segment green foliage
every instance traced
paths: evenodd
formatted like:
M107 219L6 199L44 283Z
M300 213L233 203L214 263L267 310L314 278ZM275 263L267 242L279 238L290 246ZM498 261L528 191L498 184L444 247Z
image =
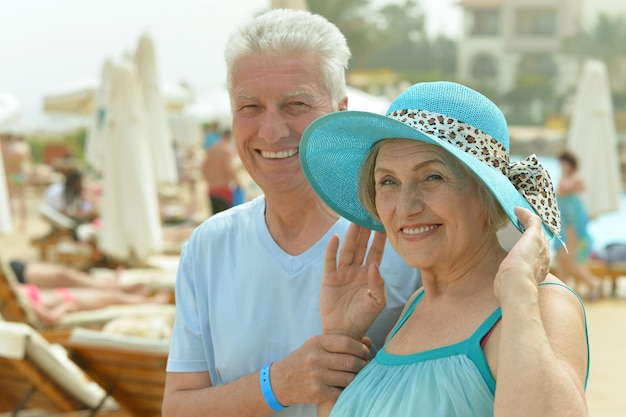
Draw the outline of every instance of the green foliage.
M73 157L81 161L84 161L84 146L87 133L86 129L78 129L73 131L53 134L47 133L35 133L28 136L27 140L30 146L34 163L43 163L45 148L48 146L55 146L60 145L65 147L71 153Z
M336 25L346 37L352 53L352 62L356 63L357 68L363 62L367 60L370 55L376 53L385 43L381 37L382 33L376 21L372 15L370 7L370 0L344 0L340 1L332 0L316 0L308 2L309 8L311 12L319 14L325 17Z
M613 92L612 97L615 110L626 110L626 91L622 91L618 92Z
M445 78L453 77L456 72L456 42L443 36L430 40L425 31L425 15L417 0L406 0L402 3L389 3L376 10L370 6L370 0L316 0L309 2L310 11L324 16L339 27L346 37L352 52L350 70L376 70L384 68L392 68L396 72L425 74L432 73L440 74ZM420 79L423 77L411 77Z
M413 71L397 72L398 78L406 81L412 84L420 82L445 81L456 81L454 74L448 74L443 72L439 69L434 69L430 71Z
M583 31L563 41L562 48L563 52L569 53L580 56L582 58L588 57L598 59L605 63L611 79L616 81L623 77L619 69L619 61L626 57L626 19L623 15L610 16L607 14L600 14L597 19L593 28L589 31Z
M562 50L566 52L600 59L610 66L612 60L617 57L626 55L626 20L620 15L612 17L606 14L600 14L597 19L591 31L583 31L563 41Z
M520 64L522 70L518 74L513 89L493 100L503 109L509 123L513 124L540 125L544 124L546 115L553 112L558 112L562 99L556 95L554 80L556 73L551 66L551 60L540 54L527 54L522 57Z

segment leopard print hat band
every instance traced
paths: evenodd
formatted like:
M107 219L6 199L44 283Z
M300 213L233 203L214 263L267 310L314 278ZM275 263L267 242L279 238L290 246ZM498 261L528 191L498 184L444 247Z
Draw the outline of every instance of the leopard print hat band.
M486 164L499 171L508 178L518 191L528 202L555 236L559 236L561 226L560 215L552 182L549 174L534 154L521 161L510 162L508 153L502 144L489 135L467 124L450 117L426 110L418 110L406 109L391 112L387 117L397 120L429 135L435 137L461 149Z

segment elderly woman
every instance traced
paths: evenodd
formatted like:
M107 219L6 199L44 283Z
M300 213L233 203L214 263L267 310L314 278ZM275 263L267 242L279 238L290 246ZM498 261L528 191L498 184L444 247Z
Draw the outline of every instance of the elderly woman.
M509 163L509 133L504 115L488 98L454 82L419 83L406 90L393 102L386 116L354 111L337 112L317 119L304 133L300 149L303 167L310 183L327 204L354 223L337 258L339 237L330 240L326 256L320 306L324 332L346 334L359 341L386 301L383 283L378 267L386 235L393 247L410 266L421 269L424 286L410 299L382 349L343 392L330 413L331 417L440 416L587 416L585 393L589 363L585 310L579 297L548 271L549 247L546 237L559 239L560 217L551 180L534 155L521 162ZM502 248L495 233L510 221L524 234L509 253ZM370 230L377 230L371 251L365 254ZM331 406L323 403L318 412L324 416Z

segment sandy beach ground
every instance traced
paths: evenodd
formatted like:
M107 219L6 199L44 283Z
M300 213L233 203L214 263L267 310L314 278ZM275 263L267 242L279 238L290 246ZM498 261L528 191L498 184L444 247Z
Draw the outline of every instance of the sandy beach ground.
M624 417L626 413L626 297L605 297L595 302L586 303L591 351L591 368L587 392L587 398L591 417ZM3 261L13 258L17 258L28 261L38 259L38 252L30 242L33 237L41 236L49 230L47 224L37 215L37 207L40 201L39 194L31 190L28 199L28 218L26 230L15 230L11 235L0 235L0 255ZM620 281L623 296L626 292L626 278Z

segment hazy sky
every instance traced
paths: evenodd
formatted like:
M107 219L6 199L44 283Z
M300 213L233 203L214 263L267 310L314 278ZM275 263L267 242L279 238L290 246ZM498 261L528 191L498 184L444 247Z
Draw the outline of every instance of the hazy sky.
M0 0L0 92L15 95L21 104L20 125L31 127L42 124L46 120L41 111L43 94L56 91L76 80L99 77L104 58L117 58L135 49L138 38L144 32L148 32L154 40L160 81L173 84L185 80L200 94L223 83L225 76L225 67L223 63L223 45L232 30L269 5L268 0ZM431 32L443 31L452 36L456 35L460 26L460 13L453 0L422 0L428 13ZM374 4L382 4L389 0L374 0Z

